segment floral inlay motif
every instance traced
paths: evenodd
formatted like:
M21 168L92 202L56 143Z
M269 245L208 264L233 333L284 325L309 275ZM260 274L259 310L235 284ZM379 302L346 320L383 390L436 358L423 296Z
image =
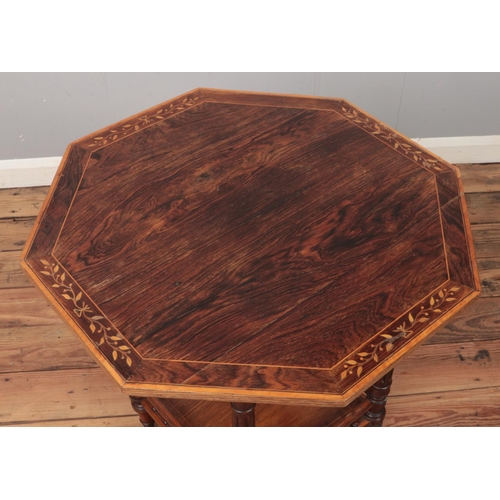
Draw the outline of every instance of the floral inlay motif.
M343 380L349 375L353 375L354 371L359 379L364 370L364 365L372 361L378 364L381 353L389 353L400 339L406 339L423 327L423 324L433 319L432 315L442 313L441 307L447 302L452 302L458 300L453 296L460 288L455 286L451 288L443 288L436 294L431 296L427 303L421 306L417 313L409 313L404 321L391 332L385 331L377 336L365 351L359 352L343 363L344 370L340 373L340 379Z
M168 117L195 105L199 98L200 97L186 98L177 103L172 103L164 108L157 110L154 114L146 115L140 117L115 129L110 129L106 135L94 137L93 142L89 147L103 146L126 136L152 124L163 120Z
M346 117L366 130L383 140L395 149L398 149L417 162L426 168L443 173L443 169L439 166L438 161L427 154L404 141L402 137L388 129L382 126L374 120L361 114L357 110L344 107L342 107L342 111Z
M45 269L39 272L43 274L51 277L53 281L52 287L61 289L61 296L72 303L74 307L73 312L77 317L85 319L88 322L90 333L97 333L100 337L99 341L94 343L98 346L107 345L112 349L112 357L115 362L118 358L125 361L128 366L132 366L132 360L129 354L131 350L129 346L123 343L124 339L120 333L112 332L110 327L103 324L104 317L96 314L82 298L82 291L75 290L76 287L71 282L67 281L66 273L62 272L59 265L40 259Z

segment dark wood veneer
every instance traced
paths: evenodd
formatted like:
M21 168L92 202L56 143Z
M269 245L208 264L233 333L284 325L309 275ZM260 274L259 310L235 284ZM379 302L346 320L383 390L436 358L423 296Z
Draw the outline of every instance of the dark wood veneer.
M414 347L479 294L479 282L462 188L456 169L344 100L198 89L70 144L22 258L22 267L128 395L139 397L187 399L249 403L343 406L354 401Z

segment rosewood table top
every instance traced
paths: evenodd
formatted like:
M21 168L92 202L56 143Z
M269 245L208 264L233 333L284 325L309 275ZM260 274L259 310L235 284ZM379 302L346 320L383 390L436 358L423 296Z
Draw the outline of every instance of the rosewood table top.
M197 89L70 144L22 257L22 268L127 394L139 396L331 406L345 406L387 372L406 354L479 294L479 283L463 192L457 169L344 100L310 97Z

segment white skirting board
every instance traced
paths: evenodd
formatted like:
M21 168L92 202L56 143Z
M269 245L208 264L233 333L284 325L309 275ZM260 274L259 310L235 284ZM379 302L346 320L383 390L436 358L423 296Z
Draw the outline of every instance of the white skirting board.
M37 186L46 186L51 184L62 158L61 155L57 157L33 158L28 159L0 160L0 189L5 188L30 187Z
M416 142L443 159L453 164L466 163L500 163L500 135L493 135L491 136L473 136L412 139Z
M456 137L424 138L412 139L417 143L449 162L454 164L461 163L500 163L500 135L493 136L474 136ZM51 184L62 157L46 157L42 158L0 160L0 189L7 188L46 186Z

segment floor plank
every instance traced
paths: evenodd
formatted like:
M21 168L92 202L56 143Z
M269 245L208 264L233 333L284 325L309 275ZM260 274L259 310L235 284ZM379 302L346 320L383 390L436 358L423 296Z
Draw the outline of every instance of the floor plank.
M13 426L20 427L142 427L136 413L125 416L121 416L98 418L72 419L64 420L49 420L16 424L4 424L5 427Z
M489 192L500 191L500 164L464 164L458 165L461 172L462 180L464 187L464 191L467 193L480 192Z
M495 298L479 297L470 304L450 322L439 329L436 334L426 340L424 345L443 344L448 344L471 341L500 340L500 308L499 299Z
M11 251L17 251L22 250L32 230L35 221L35 217L28 217L30 218L0 219L0 252Z
M19 263L21 251L17 250L18 251L4 252L0 253L0 289L5 288L14 288L31 287L32 283L27 276L22 270Z
M0 328L0 373L9 372L25 372L68 369L75 368L94 368L98 366L76 334L67 325L62 324L58 325L42 325L26 327L14 327Z
M29 188L24 188L0 189L0 219L8 218L33 217L37 215L40 208L48 192L49 188L47 187L33 187Z
M500 296L500 257L491 257L486 259L477 259L478 266L481 285L481 295L484 297L496 297Z
M486 341L478 341L448 344L423 345L414 351L395 367L393 378L393 385L391 389L391 396L417 394L447 391L456 391L500 386L500 340Z
M0 328L42 325L63 325L62 321L38 290L33 287L28 288L10 289L0 289Z
M500 222L500 215L499 211L500 205L500 192L482 192L480 193L470 193L465 195L470 222L471 224L498 223Z
M463 390L430 394L418 394L414 395L390 397L387 406L387 412L384 422L384 426L389 427L434 426L455 426L466 427L479 426L483 427L488 426L498 427L500 423L500 387L473 390Z
M474 242L474 247L477 258L484 258L497 257L500 253L500 223L491 223L487 224L479 224L471 226ZM498 219L500 219L500 205L499 208Z
M129 398L121 393L115 381L100 368L16 373L5 373L0 376L0 392L1 396L0 413L0 424L26 423L32 421L92 418L97 417L106 417L131 414Z

